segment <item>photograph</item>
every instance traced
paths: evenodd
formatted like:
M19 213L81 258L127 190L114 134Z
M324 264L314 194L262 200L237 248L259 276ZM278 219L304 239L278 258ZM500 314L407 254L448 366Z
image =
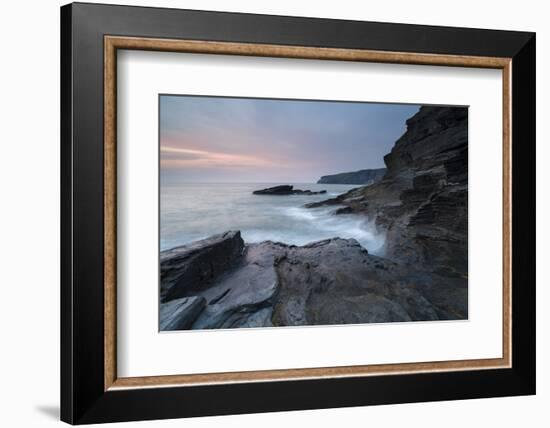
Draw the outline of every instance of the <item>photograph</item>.
M452 413L457 427L475 425L484 414L504 428L521 426L526 414L544 419L547 396L537 388L550 372L539 365L541 315L536 306L545 298L538 271L547 267L536 246L546 247L549 225L544 205L537 203L537 173L547 173L536 124L540 88L540 45L550 34L540 14L521 3L496 10L468 0L450 14L433 5L411 4L315 2L313 7L232 0L233 4L164 4L160 2L99 3L91 2L46 6L39 1L31 14L26 3L20 19L8 19L8 49L18 53L6 80L13 120L8 120L6 192L17 195L13 218L4 221L14 262L8 262L6 332L20 352L8 352L8 389L25 399L9 408L7 426L115 423L181 424L180 417L192 423L249 426L349 426L388 421L427 428L425 414L438 424ZM38 349L38 364L17 364ZM48 270L59 290L48 288ZM37 381L29 389L21 374ZM39 79L28 76L41 64ZM37 331L29 340L20 333Z
M317 326L468 319L468 106L377 103L359 101L281 99L159 94L159 331L247 328Z

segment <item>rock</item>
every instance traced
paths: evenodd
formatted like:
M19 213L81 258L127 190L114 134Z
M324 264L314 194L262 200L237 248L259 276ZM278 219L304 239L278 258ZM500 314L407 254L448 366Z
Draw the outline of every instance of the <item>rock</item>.
M162 303L181 297L191 296L209 286L218 276L237 263L243 252L244 244L239 231L229 231L209 238L161 252L160 257L160 267L161 287L160 294Z
M247 246L243 259L236 267L228 271L207 289L200 294L208 301L208 305L193 325L193 329L200 329L271 326L271 310L274 296L278 289L279 283L275 268L276 262L286 251L286 246L270 242L266 242L259 244L251 244Z
M273 325L317 325L406 321L417 320L460 319L465 316L464 307L439 300L440 306L432 302L434 288L430 286L437 281L434 277L414 270L408 266L398 264L370 254L353 239L342 239L336 238L305 246L289 248L287 255L278 265L280 286L272 317ZM453 294L459 301L467 301L463 295Z
M253 194L260 195L285 195L292 194L293 190L293 186L291 185L278 185L280 186L276 186L260 190L253 191Z
M161 303L160 308L160 331L182 330L190 328L197 317L206 305L206 299L194 296L196 297L186 297L173 300L166 303Z
M253 194L258 195L294 195L298 194L309 195L326 194L326 190L317 191L294 189L292 185L281 185L259 190L253 191Z
M338 205L342 203L338 197L337 198L333 198L322 201L316 202L308 203L303 206L306 208L315 208L330 205Z
M357 171L322 176L317 182L319 184L340 184L363 185L369 185L379 181L383 178L386 172L386 168L380 168L378 169L365 169Z
M265 307L250 315L238 325L241 328L248 328L269 327L273 326L271 322L272 312L272 307Z
M438 273L422 271L412 266L372 255L354 239L333 238L301 246L286 245L269 241L246 245L244 253L237 263L229 267L212 281L204 277L192 297L173 300L161 305L161 329L165 329L169 319L173 329L200 329L343 324L448 319L464 319L467 315L467 280L463 278L447 278ZM188 299L195 299L192 307Z
M364 215L386 232L385 256L427 270L451 277L467 277L467 239L468 225L467 221L468 155L468 108L446 107L423 107L407 121L407 131L397 141L389 154L384 157L387 169L383 179L371 185L353 189L335 198L305 205L306 209L326 205L342 205L354 213Z

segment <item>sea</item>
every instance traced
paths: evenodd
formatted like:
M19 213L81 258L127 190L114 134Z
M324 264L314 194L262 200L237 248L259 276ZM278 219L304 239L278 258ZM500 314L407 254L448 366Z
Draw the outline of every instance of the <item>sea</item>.
M376 230L376 227L363 216L354 214L332 215L338 206L328 206L316 208L304 208L305 204L335 197L358 185L341 185L301 183L167 183L162 185L160 199L160 246L162 251L230 230L240 230L244 241L248 243L256 243L268 240L289 244L300 245L335 237L356 239L362 246L374 254L379 254L384 244L384 234ZM327 190L327 194L313 195L253 195L252 191L275 186L281 184L293 184L295 189L316 191Z

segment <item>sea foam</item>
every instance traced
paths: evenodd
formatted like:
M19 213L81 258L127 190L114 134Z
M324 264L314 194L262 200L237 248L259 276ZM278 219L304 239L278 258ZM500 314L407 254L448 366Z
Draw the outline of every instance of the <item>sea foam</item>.
M294 245L302 245L312 242L330 238L354 238L371 253L380 253L384 243L384 234L363 216L352 214L333 215L337 205L307 209L304 205L310 202L316 202L336 196L357 186L305 184L295 184L295 188L308 189L314 191L327 190L327 194L317 195L290 195L286 196L252 195L253 190L266 187L266 183L258 184L228 184L185 184L161 188L161 207L160 242L161 250L184 244L229 230L240 230L245 242L255 243L269 240Z

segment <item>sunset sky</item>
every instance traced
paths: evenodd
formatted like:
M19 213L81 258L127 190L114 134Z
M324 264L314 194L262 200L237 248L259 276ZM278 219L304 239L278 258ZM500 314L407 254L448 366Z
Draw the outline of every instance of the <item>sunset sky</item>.
M316 101L307 101L162 95L160 99L160 143L161 173L163 178L180 182L265 182L306 183L315 182L323 175L369 168L384 167L383 156L389 152L394 143L405 131L405 120L418 111L419 105L380 104Z

